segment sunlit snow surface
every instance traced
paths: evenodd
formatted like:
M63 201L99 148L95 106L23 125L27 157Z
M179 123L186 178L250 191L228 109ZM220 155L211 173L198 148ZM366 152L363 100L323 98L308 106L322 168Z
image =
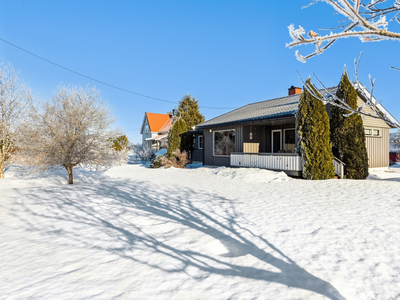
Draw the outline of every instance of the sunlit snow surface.
M113 168L104 174L76 170L74 186L66 185L66 172L30 174L19 168L12 168L0 182L0 299L300 299L398 299L400 294L400 168L391 168L389 172L378 170L372 172L369 181L343 180L308 181L289 178L283 173L254 169L207 168L187 169L149 169L137 164Z

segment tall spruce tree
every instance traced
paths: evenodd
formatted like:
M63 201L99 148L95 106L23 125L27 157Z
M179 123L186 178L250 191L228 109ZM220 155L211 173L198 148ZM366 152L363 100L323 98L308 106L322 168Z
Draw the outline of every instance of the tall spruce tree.
M330 140L329 119L324 104L309 93L306 88L303 88L303 92L300 99L299 108L296 116L297 120L297 131L300 137L299 146L303 161L303 177L307 179L317 180L326 179L330 179L334 177L333 155ZM309 89L312 89L310 79L307 79L306 84ZM314 90L317 94L319 92Z
M198 102L195 98L190 96L191 95L185 95L181 100L179 103L178 110L176 117L178 118L182 118L185 122L187 127L187 131L192 129L192 127L205 121L205 117L200 113L199 108Z
M169 140L167 152L167 156L169 157L173 156L173 152L178 149L180 149L181 143L181 134L186 132L187 131L187 127L185 121L181 118L179 118L179 119L175 121L169 134Z
M368 175L368 156L366 148L364 127L362 118L359 114L354 114L345 117L344 115L350 112L332 105L331 110L331 119L330 123L331 131L331 138L334 155L345 163L345 178L350 179L365 179ZM346 70L341 79L336 95L354 109L358 107L357 102L358 96L356 91L349 79Z

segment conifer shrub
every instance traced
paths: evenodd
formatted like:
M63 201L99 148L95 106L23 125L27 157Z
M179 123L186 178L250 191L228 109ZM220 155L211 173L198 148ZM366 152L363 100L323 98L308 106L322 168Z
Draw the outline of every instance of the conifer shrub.
M157 157L152 160L150 164L150 168L159 168L163 166L162 162L164 157L163 155L158 155Z
M323 102L317 99L310 94L304 86L299 104L299 108L296 116L297 120L297 131L300 138L298 148L302 156L303 164L303 177L306 179L316 180L329 179L333 178L335 174L334 170L332 149L330 141L329 119ZM310 79L307 79L306 84L308 88L313 90L318 93L311 85Z
M335 156L345 163L345 178L350 179L365 179L368 175L368 157L365 140L365 135L362 117L356 113L349 116L343 116L350 112L346 110L333 105L331 107L331 120L330 124L331 130L331 138L333 149L332 149ZM358 106L357 103L358 96L356 91L349 79L346 70L341 79L336 95L339 98L345 101L351 107L356 110Z
M168 157L171 157L176 150L180 148L181 142L181 134L186 132L187 130L186 124L184 120L180 117L179 119L175 121L169 134L169 139L167 153L166 153Z

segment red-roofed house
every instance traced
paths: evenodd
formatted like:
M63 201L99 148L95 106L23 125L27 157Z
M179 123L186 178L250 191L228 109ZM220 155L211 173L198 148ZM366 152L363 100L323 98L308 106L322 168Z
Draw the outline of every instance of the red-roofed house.
M163 114L151 113L146 112L144 118L141 129L142 139L143 144L145 144L147 148L152 148L157 151L163 148L168 148L168 133L172 125L172 116L167 114Z

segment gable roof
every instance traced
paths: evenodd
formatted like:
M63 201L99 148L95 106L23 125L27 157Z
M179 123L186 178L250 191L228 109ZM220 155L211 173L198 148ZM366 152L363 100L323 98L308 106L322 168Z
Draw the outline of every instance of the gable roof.
M159 131L160 132L168 132L172 126L172 120L174 120L170 117L167 121L162 127Z
M146 115L150 129L150 132L159 132L166 124L171 119L170 115L166 114L164 114L150 113L146 112Z
M244 106L197 125L196 127L201 128L223 125L228 125L249 122L259 120L266 120L294 116L298 109L301 94L296 94L288 96L254 103L252 103ZM332 93L336 92L336 87L327 89Z

